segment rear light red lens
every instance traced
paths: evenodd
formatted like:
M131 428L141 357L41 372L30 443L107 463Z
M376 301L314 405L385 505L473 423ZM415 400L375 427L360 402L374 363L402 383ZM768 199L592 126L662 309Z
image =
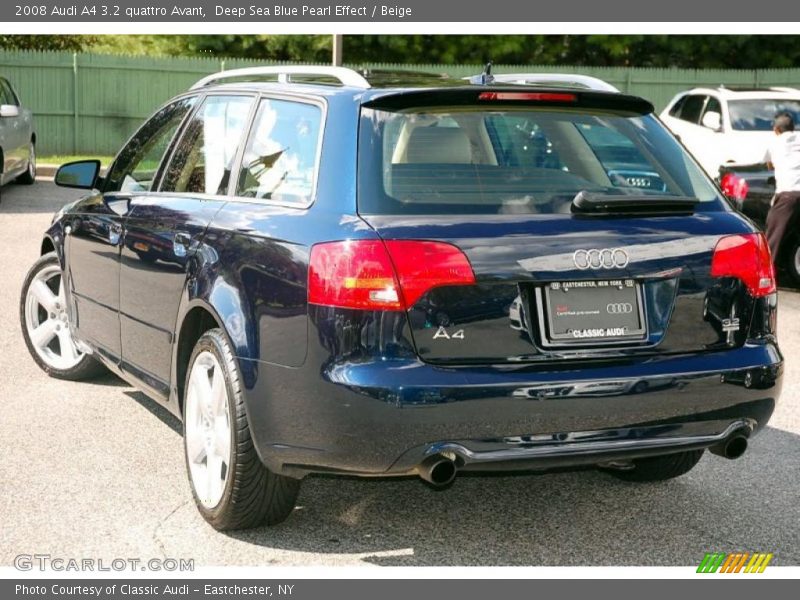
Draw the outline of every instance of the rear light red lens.
M732 199L741 201L745 200L749 191L749 185L745 179L732 173L726 173L722 178L720 182L720 187L725 195Z
M426 292L435 287L450 285L471 285L475 283L474 273L468 260L461 250L455 246L445 243L426 241L388 240L386 245L398 275L406 308L412 307Z
M471 285L476 281L468 258L456 247L448 243L425 241L393 240L384 242L377 240L353 240L318 244L312 247L310 259L308 301L313 304L367 310L404 310L411 307L431 288L448 285Z
M578 101L576 94L564 93L538 92L483 92L478 95L478 100L483 101L538 101L561 102L569 103Z
M752 296L759 297L767 295L776 291L776 284L774 268L769 248L766 239L762 233L725 236L718 241L712 257L711 272L712 277L733 277L742 281Z

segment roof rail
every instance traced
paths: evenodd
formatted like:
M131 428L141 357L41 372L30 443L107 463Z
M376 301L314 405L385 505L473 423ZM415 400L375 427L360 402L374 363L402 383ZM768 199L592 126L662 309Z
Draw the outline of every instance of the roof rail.
M493 83L506 83L528 85L551 85L556 84L557 87L565 86L583 88L595 91L614 92L619 94L619 89L608 83L600 79L589 76L573 74L545 73L529 73L525 74L497 74L493 75Z
M365 89L370 88L368 81L361 75L355 71L344 67L332 66L284 65L278 66L250 67L219 72L205 77L196 82L190 89L197 89L221 80L242 77L275 76L280 83L290 83L293 75L330 77L338 80L342 85Z

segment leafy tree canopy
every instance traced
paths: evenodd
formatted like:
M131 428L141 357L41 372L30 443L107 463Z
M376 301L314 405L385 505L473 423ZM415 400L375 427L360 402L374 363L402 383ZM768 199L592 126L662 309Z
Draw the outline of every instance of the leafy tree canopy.
M344 37L344 54L346 62L474 64L491 60L499 64L616 66L707 68L774 68L793 67L800 64L800 45L796 36L628 35L349 35ZM220 35L112 35L91 36L49 35L0 35L0 48L77 51L159 56L205 56L313 62L328 62L331 51L331 35L251 35L224 34Z

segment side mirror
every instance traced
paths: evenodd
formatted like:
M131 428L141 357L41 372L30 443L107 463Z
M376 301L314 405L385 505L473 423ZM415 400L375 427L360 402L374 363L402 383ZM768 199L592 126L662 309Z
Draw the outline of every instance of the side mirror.
M20 112L19 107L15 105L5 104L0 105L0 118L6 118L15 117L19 116Z
M701 122L703 126L714 131L721 131L721 113L714 111L707 111L703 116Z
M73 188L86 189L93 189L97 181L101 164L99 160L86 160L67 163L61 166L56 173L55 178L56 185Z

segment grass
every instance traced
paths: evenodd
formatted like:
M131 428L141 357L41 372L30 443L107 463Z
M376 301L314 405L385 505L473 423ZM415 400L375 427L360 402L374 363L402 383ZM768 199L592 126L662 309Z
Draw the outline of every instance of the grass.
M91 155L45 155L43 156L37 156L37 163L42 164L61 165L68 162L96 159L100 160L103 167L108 167L113 159L113 156Z

